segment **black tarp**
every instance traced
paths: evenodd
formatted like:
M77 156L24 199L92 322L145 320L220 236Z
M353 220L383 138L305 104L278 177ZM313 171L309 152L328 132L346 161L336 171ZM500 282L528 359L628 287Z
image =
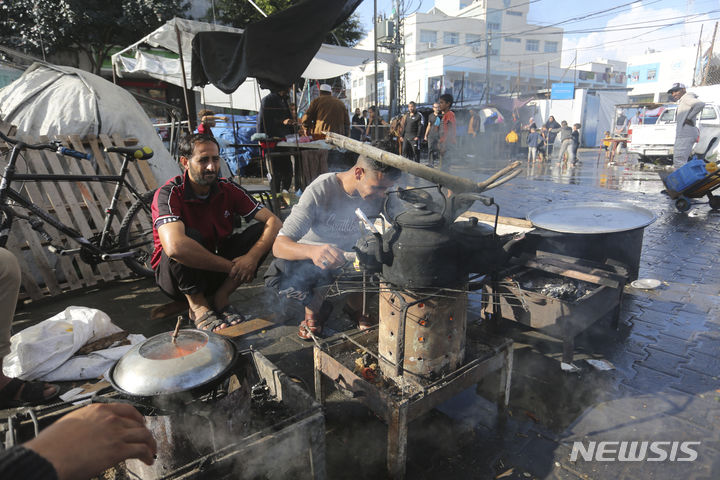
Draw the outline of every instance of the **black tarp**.
M223 32L200 32L195 35L192 44L192 86L202 86L211 83L225 93L231 93L249 77L257 78L261 88L274 89L286 87L298 81L301 75L321 46L326 35L349 17L362 0L305 0L293 6L247 26L242 34Z

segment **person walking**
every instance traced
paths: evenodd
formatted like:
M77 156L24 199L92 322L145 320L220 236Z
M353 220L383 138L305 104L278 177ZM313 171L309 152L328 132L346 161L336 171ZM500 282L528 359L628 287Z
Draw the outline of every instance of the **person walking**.
M439 157L438 142L440 137L439 133L440 129L440 124L442 116L439 109L439 105L436 101L433 105L433 112L429 115L424 137L425 140L428 146L428 165L434 167Z
M676 136L674 145L673 164L679 166L687 162L692 152L693 145L699 134L699 130L695 124L696 117L701 112L705 105L694 93L687 92L684 84L675 82L668 92L678 104L676 116Z
M401 127L403 143L402 149L402 153L405 157L413 160L419 163L420 159L420 153L419 141L424 133L425 126L423 116L417 111L415 102L408 102L408 113L403 116Z
M541 141L541 137L534 126L530 126L530 132L527 137L528 153L528 162L533 162L537 160L538 152L538 147Z

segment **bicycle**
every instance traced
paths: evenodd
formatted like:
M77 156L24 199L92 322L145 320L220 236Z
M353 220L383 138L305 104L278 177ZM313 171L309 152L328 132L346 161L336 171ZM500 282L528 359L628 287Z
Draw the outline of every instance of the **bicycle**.
M150 207L155 191L139 193L126 179L131 161L151 159L154 152L148 147L107 147L104 152L121 154L124 158L118 175L59 174L27 174L16 173L16 163L23 150L46 150L79 159L93 160L91 155L66 148L58 141L40 144L28 144L20 140L11 138L0 132L0 138L13 147L0 181L0 248L6 245L14 218L25 219L48 245L47 249L59 256L78 254L81 260L92 266L109 261L122 260L130 270L141 276L151 277L155 274L149 264L154 247ZM18 181L49 182L70 182L81 181L115 183L115 188L109 207L105 210L104 225L101 232L88 239L72 227L65 224L12 188L12 183ZM117 235L112 230L112 222L118 215L118 202L123 188L129 189L135 199L122 220ZM44 228L46 222L80 246L75 249L58 246L53 238ZM27 209L27 215L16 212L15 205ZM96 172L98 166L93 162Z

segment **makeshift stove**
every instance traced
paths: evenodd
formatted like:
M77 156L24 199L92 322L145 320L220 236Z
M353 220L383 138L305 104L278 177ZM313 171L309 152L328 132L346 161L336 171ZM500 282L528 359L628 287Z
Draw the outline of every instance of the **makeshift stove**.
M622 265L600 264L592 261L539 251L535 256L526 256L513 260L514 266L500 273L497 282L486 284L487 300L485 310L493 328L502 319L520 323L562 340L563 344L562 362L568 365L572 364L574 353L574 341L576 336L606 316L611 315L611 328L617 329L624 288L628 280L628 270Z
M379 279L379 326L350 336L343 334L317 343L314 349L315 384L316 398L322 402L325 397L322 375L329 377L337 388L366 405L388 424L387 468L393 478L405 477L408 423L478 382L493 372L500 372L499 392L496 399L502 411L508 405L512 365L512 342L508 339L492 337L470 340L466 337L468 272L479 272L490 267L486 260L498 256L486 254L497 246L494 230L468 221L465 229L452 230L452 220L418 202L393 219L393 227L382 236L376 231L359 241L356 249L361 269ZM457 236L472 240L464 243Z
M151 398L125 395L114 390L94 397L92 402L101 403L123 402L132 404L145 416L147 424L158 444L157 458L151 467L138 460L129 460L105 472L102 479L212 479L263 478L274 479L297 478L325 479L324 417L321 406L299 386L293 382L258 351L239 352L234 365L223 378L205 392ZM40 429L80 406L65 405L32 409L32 418L27 414L16 415L6 429L6 438L19 443L33 438L34 422Z

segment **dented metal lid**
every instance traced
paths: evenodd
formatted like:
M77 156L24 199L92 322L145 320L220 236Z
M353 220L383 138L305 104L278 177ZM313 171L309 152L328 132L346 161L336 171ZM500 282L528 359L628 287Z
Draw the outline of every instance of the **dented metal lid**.
M133 347L117 362L111 373L111 378L115 386L125 393L140 396L154 396L188 391L206 384L223 376L232 365L236 356L236 350L232 342L219 335L204 331L191 329L179 331L177 339L173 343L172 332L161 333Z

